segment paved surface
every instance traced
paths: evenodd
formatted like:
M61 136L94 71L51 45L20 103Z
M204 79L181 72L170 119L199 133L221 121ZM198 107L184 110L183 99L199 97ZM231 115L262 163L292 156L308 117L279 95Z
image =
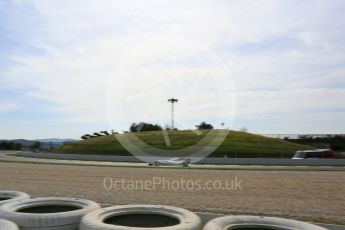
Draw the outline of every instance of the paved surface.
M140 204L144 203L180 206L194 211L227 214L245 214L279 216L308 220L316 222L331 221L345 222L344 214L345 210L345 173L341 171L244 171L222 170L199 170L148 168L109 167L16 163L0 162L0 188L27 192L33 196L70 196L90 199L105 204ZM217 181L222 187L205 187L208 181ZM182 186L182 180L192 184L200 184L200 188ZM142 186L148 181L152 183L156 179L156 187ZM240 187L231 187L231 181L241 181ZM226 182L228 186L224 189ZM161 181L158 184L157 178Z
M218 166L227 165L251 165L274 166L338 166L345 166L345 159L306 159L300 160L281 158L215 158L209 157L201 160L196 158L191 157L190 159L194 162L196 160L198 165L220 165ZM31 152L20 152L19 155L26 157L35 158L56 159L69 160L92 161L115 162L142 163L143 161L133 156L124 156L106 155L70 154L62 154L42 152L35 153ZM146 162L152 162L158 158L156 157L146 157Z
M127 162L119 162L103 161L81 160L56 159L36 158L39 156L46 155L45 153L40 155L28 153L23 154L19 152L11 151L13 152L5 151L0 151L0 161L7 162L19 162L36 163L40 163L76 165L84 165L103 166L126 167L149 167L147 163ZM229 165L207 164L191 164L188 168L197 169L239 169L244 170L242 169L275 170L310 170L345 171L345 166L284 166L262 165ZM67 158L70 154L58 154L59 156L63 156ZM20 154L24 155L26 157L18 156ZM47 156L56 155L57 154L51 154ZM30 156L35 156L35 158L29 157ZM17 156L12 155L16 154ZM87 156L88 155L82 155Z

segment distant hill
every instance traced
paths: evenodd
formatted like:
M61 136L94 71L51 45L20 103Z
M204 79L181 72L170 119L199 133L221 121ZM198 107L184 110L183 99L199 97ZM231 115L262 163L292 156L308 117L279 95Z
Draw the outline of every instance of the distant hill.
M47 142L58 143L71 142L75 142L79 140L67 138L66 139L54 138L48 138L46 139L36 139L33 141L37 141L45 143Z
M44 148L48 148L53 147L55 148L60 146L64 144L65 143L70 143L78 141L78 140L68 138L66 139L52 138L48 138L46 139L38 139L34 140L20 139L4 139L0 140L0 142L9 142L18 143L22 145L23 147L27 147L31 146L37 141L41 143L41 147Z
M296 150L313 149L310 146L293 143L283 140L256 135L244 132L230 131L223 143L211 156L216 157L282 157L291 158ZM109 136L104 136L83 140L77 142L65 144L55 150L55 152L69 154L67 153L113 155L130 155L112 134ZM136 133L136 135L146 143L157 148L166 149L181 149L196 143L209 132L204 130L200 136L189 130L185 130L183 131L168 131L169 137L172 144L170 147L165 145L163 133L160 131L156 131ZM117 134L120 135L131 135L129 134ZM219 132L225 132L220 130L219 130Z
M0 142L11 142L21 144L23 146L31 146L34 142L34 141L23 139L14 139L10 140L6 139L2 139L1 141L0 139Z

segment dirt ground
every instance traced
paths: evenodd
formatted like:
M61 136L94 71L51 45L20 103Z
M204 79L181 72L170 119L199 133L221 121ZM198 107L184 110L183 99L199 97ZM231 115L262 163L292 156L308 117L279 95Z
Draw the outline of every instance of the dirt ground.
M242 171L220 170L199 170L146 168L106 167L32 164L24 163L0 163L0 190L17 190L29 193L34 197L45 196L63 196L84 198L93 200L103 204L157 204L178 206L194 211L228 214L248 214L280 216L299 218L311 218L317 221L330 220L345 222L345 171Z

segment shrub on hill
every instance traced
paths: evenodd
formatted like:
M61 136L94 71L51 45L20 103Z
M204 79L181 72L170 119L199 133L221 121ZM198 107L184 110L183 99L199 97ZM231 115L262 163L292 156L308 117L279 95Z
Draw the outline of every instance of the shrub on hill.
M154 131L158 131L162 130L162 127L156 124L153 124L142 122L138 123L133 123L130 127L130 131L133 132L137 132Z

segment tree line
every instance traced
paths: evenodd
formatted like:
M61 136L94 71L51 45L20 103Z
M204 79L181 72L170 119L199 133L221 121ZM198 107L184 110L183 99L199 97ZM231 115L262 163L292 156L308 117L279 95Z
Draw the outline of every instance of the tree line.
M140 132L155 131L159 131L164 129L160 126L161 125L142 122L138 122L140 123L132 123L129 128L129 132ZM89 139L102 136L106 136L111 135L118 134L118 132L114 132L114 130L109 131L111 132L105 131L95 132L91 134L84 134L82 137L81 135L81 139L86 140L84 139ZM210 130L214 128L212 125L207 123L204 121L194 127L199 130ZM164 128L167 130L172 130L168 127ZM173 130L177 130L176 128Z
M28 146L23 146L23 144L10 141L1 141L0 144L0 150L21 150L25 147L31 150L40 149L41 145L41 143L37 141L33 142L32 145Z
M18 143L3 141L1 142L0 143L0 150L21 150L23 146L21 145L23 144Z

